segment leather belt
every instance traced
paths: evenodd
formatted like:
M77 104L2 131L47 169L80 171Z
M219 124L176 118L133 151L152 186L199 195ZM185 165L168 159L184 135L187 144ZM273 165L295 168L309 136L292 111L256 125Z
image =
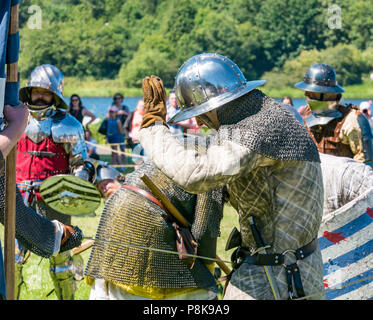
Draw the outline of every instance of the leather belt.
M297 297L294 292L294 288L299 298L300 297L304 297L305 295L300 273L299 268L296 262L288 265L285 264L285 256L288 254L292 254L298 260L302 260L309 256L314 252L318 245L318 241L316 237L311 242L300 248L296 250L290 249L286 250L281 253L271 253L257 254L251 255L249 251L242 247L238 247L232 255L232 261L236 261L240 258L244 258L236 267L236 268L242 263L246 263L254 265L277 266L283 266L285 270L285 273L288 285L288 289L289 299L293 299Z
M30 206L30 205L32 201L34 195L35 197L35 192L38 192L42 183L45 180L25 180L16 184L19 190L25 193L23 198L25 206Z
M152 194L151 193L139 188L135 186L129 185L125 185L125 184L120 187L131 190L140 194L157 205L163 210L166 211L166 209L160 201Z
M28 154L32 156L41 157L46 157L51 158L57 155L56 154L56 153L44 151L27 151Z
M249 251L244 248L240 247L237 253L238 257L242 253L245 257L243 262L256 265L264 265L273 266L284 265L285 255L288 254L293 254L298 261L304 259L313 253L317 247L318 243L317 237L311 241L311 242L300 248L296 250L289 249L281 253L274 253L262 254L250 255Z

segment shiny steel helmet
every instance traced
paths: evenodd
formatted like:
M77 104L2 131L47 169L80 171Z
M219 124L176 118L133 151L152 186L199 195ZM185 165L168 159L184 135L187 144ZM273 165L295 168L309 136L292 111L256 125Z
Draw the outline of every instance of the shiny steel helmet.
M168 123L174 123L200 115L210 111L238 98L259 86L265 83L265 80L259 80L247 82L243 74L235 63L226 57L216 53L204 53L195 56L186 61L181 67L176 75L175 86L175 90L181 109L182 110L169 120Z
M96 182L98 183L102 181L107 179L116 180L117 178L122 176L121 172L120 172L114 168L107 165L106 163L100 162L99 166L97 167L97 171Z
M54 105L58 108L69 109L63 98L64 76L60 70L56 67L52 65L48 64L45 64L38 66L34 69L26 86L20 89L20 100L25 103L31 103L31 88L41 88L49 90L53 93L55 98Z
M319 63L313 65L306 71L305 75L304 80L294 85L297 88L307 91L325 93L336 93L334 94L342 93L345 91L342 87L338 85L336 73L332 67L326 64Z

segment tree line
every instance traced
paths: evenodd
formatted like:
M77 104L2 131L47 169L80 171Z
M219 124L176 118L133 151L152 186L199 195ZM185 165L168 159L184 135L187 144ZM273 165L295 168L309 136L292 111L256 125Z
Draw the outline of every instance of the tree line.
M20 11L20 33L21 37L20 60L21 77L27 78L34 67L42 63L51 63L59 67L66 76L81 78L108 79L118 78L126 87L139 87L143 77L150 74L157 74L163 79L167 87L172 87L178 69L184 61L196 54L204 52L216 52L227 56L237 63L248 80L263 78L270 79L269 85L278 86L302 79L308 66L316 62L330 63L336 70L343 85L359 83L363 75L373 70L373 7L368 0L221 0L22 0ZM41 16L41 28L36 28L34 22ZM332 27L333 19L341 24ZM332 12L333 5L342 10Z

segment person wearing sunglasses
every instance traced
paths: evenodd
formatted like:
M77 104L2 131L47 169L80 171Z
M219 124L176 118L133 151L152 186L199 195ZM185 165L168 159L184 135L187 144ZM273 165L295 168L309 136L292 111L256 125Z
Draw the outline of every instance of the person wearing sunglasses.
M81 123L83 123L83 118L86 116L90 118L89 122L86 125L87 128L96 118L96 116L86 108L82 105L82 103L81 99L78 94L73 94L70 99L70 104L69 113L73 116Z
M118 111L117 110L117 115L121 123L122 127L123 128L127 119L131 113L130 109L127 105L123 104L124 98L124 96L119 92L114 94L113 99L112 105L117 107ZM123 130L122 130L121 134L125 143L130 143L130 136L129 136L127 131ZM123 153L125 150L125 145L124 143L120 145L120 149ZM125 164L125 159L124 155L121 155L121 162ZM110 118L109 112L106 117L106 120Z

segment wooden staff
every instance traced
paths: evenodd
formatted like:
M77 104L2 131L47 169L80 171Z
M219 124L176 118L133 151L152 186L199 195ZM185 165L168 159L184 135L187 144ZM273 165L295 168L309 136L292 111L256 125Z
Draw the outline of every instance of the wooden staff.
M14 296L15 258L15 225L16 203L16 158L17 154L15 145L6 158L6 179L5 192L6 196L4 225L5 229L4 240L4 262L6 286L6 300L14 300ZM9 34L16 34L18 30L19 4L12 7L11 12L9 26ZM7 65L7 82L18 82L18 62Z
M76 255L81 253L92 247L94 243L94 240L89 240L80 245L80 246L73 249L72 250L72 255Z

